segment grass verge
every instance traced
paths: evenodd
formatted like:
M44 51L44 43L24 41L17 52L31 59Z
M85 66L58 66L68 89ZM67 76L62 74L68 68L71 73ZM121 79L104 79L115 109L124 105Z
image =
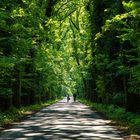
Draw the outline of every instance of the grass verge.
M18 108L12 107L5 111L4 112L0 111L0 127L1 129L5 128L5 126L10 124L15 121L18 121L24 117L32 114L38 111L44 107L46 107L58 101L60 99L55 99L57 100L50 100L44 103L37 104L25 107L22 107Z
M85 104L91 107L92 108L96 109L98 111L103 113L107 118L112 120L116 122L118 126L124 130L128 133L131 134L135 134L140 135L140 114L135 114L130 112L126 112L125 109L114 105L108 105L104 104L96 103L91 102L84 99L79 99L80 102Z

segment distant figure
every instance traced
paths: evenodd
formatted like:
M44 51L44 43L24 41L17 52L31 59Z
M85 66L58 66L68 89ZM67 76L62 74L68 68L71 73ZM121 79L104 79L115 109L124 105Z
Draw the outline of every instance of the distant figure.
M73 97L75 103L76 101L76 94L74 92Z
M68 93L67 98L67 102L69 102L70 98Z

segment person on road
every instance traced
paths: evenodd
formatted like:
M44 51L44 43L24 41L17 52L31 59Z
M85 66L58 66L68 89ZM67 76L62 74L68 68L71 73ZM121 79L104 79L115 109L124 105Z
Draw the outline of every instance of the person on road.
M76 101L76 94L74 92L73 97L75 103Z
M68 93L67 98L67 102L69 102L70 98Z

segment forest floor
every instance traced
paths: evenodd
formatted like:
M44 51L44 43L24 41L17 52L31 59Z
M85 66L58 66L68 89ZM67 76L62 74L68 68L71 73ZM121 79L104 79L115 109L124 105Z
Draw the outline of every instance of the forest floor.
M52 105L42 109L38 112L30 116L26 117L26 119L22 120L23 121L13 123L10 127L4 130L0 133L0 140L116 140L131 139L129 138L124 138L125 136L123 132L118 130L116 126L111 125L111 120L109 120L105 119L102 115L100 115L95 111L90 109L89 107L78 102L74 103L72 97L69 103L66 102L66 98Z

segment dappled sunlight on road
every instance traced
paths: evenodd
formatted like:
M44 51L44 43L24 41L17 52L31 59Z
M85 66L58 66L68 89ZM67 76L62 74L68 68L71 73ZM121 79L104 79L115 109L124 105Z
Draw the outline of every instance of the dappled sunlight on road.
M121 135L120 137L120 132L116 130L115 126L109 126L110 120L106 120L104 119L93 111L92 111L86 106L78 102L75 103L71 101L68 104L65 99L61 101L48 107L43 109L39 112L35 114L27 119L21 122L17 123L11 128L3 131L0 135L0 140L49 140L101 140L122 140Z

